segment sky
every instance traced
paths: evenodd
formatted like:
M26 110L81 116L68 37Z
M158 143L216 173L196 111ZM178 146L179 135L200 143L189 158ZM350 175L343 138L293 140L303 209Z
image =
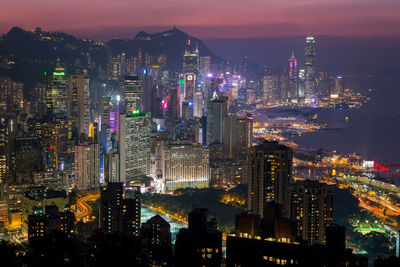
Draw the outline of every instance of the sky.
M41 27L45 31L63 31L67 33L89 38L106 40L116 37L133 37L139 31L155 32L165 30L175 26L197 37L206 39L219 38L242 38L291 36L308 34L346 36L383 36L400 35L400 0L394 0L147 0L143 1L133 0L1 0L0 7L0 33L6 33L14 26L19 26L27 30Z

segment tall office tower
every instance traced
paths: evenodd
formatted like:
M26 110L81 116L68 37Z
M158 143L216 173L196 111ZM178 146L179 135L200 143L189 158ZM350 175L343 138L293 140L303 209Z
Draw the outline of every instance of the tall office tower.
M80 190L87 190L92 188L96 188L99 184L100 180L100 145L97 143L90 143L88 144L82 144L75 146L75 183L79 191Z
M100 138L100 142L101 146L105 149L106 152L109 152L111 149L111 143L110 139L111 139L110 118L110 112L112 109L111 97L105 97L103 96L100 100L100 110L99 112L100 116L99 120Z
M148 74L147 75L147 71L148 70L144 71L142 76L143 94L143 109L141 109L145 112L151 112L152 110L152 104L154 103L154 99L157 98L157 94L155 86L155 81L154 77Z
M251 149L248 160L248 211L254 214L259 214L262 218L265 203L269 201L274 201L278 203L282 206L282 215L286 218L289 214L289 185L292 179L292 168L293 152L291 148L277 142L265 141L265 140L260 144L255 146Z
M312 36L307 36L306 38L305 53L305 66L304 64L305 72L305 87L304 96L307 98L315 94L316 86L317 85L316 80L316 61L315 42L315 38Z
M335 84L333 92L331 94L331 98L335 98L342 96L344 91L344 87L343 76L340 75L335 78Z
M125 112L125 113L129 113L133 110L142 110L143 104L143 89L142 82L139 76L135 75L131 76L125 76L124 90Z
M89 134L90 114L89 89L89 76L85 75L70 75L68 95L69 105L69 116L77 128L79 134L84 133L87 135Z
M220 99L209 100L208 116L207 121L207 144L212 144L217 143L222 144L224 139L225 119L228 114L227 103L226 99Z
M332 223L333 223L333 201L334 187L321 182L308 180L301 182L296 182L291 185L290 194L290 218L297 220L297 233L302 239L307 241L311 244L315 244L317 243L321 244L325 243L326 231L326 227Z
M249 77L249 66L248 55L244 55L243 57L242 66L242 73L243 77L246 79L246 83L249 78L248 75Z
M252 145L253 129L253 118L249 117L240 118L233 116L227 116L225 120L225 127L223 145L224 143L224 152L226 156L233 159L238 160L243 157L246 157L249 152Z
M265 75L263 78L263 103L265 104L269 104L267 103L275 101L278 99L279 81L279 77L276 75Z
M193 97L193 117L197 118L201 118L203 115L204 104L203 99L203 93L201 92L196 92Z
M44 84L40 83L36 83L32 92L31 91L32 107L32 112L36 114L40 114L42 115L46 114L46 87Z
M288 99L293 99L298 97L297 86L298 88L298 79L297 60L295 56L294 57L294 53L292 50L292 54L290 58L289 59L289 77L287 94L286 95Z
M318 90L317 95L319 96L328 97L331 95L330 84L330 73L328 72L319 72L319 77Z
M180 91L180 97L182 101L193 97L193 96L196 91L197 79L197 75L193 73L185 73L184 76L184 82L183 91Z
M297 60L295 56L294 55L294 51L292 51L292 54L290 58L289 59L289 78L291 79L295 79L297 76Z
M140 214L141 206L140 193L138 189L134 189L134 194L130 193L131 188L124 188L122 183L109 183L100 189L100 228L107 233L122 233L126 234L137 235L140 227Z
M15 177L17 182L21 184L28 183L32 182L33 178L33 172L38 170L41 168L40 153L40 148L39 141L38 137L34 136L22 136L15 138L14 152L15 158Z
M5 77L0 77L0 110L5 111L14 109L18 109L22 110L23 104L23 83L13 81L11 78Z
M203 79L210 73L211 61L211 57L207 56L202 56L198 59L200 59L199 63L200 73L203 78Z
M65 119L60 119L50 123L43 123L40 127L40 132L43 160L45 168L49 168L58 169L63 165L65 159L70 155L72 156L73 149L72 142L72 126L71 122Z
M197 75L199 71L199 53L198 48L193 46L190 39L188 39L188 40L183 59L183 66L182 73L184 74L189 73L193 73Z
M209 187L210 179L209 156L209 151L208 147L199 144L183 143L169 143L164 145L162 153L163 162L162 171L162 175L166 191L173 191L180 188L205 188Z
M48 113L57 114L67 115L68 109L67 90L67 82L65 69L61 66L58 60L57 66L52 73L45 75L47 76L46 81L46 104Z
M120 162L120 181L122 182L134 180L150 175L150 146L151 124L151 118L150 113L144 113L139 110L135 110L125 115L120 114L120 134L118 142L119 142Z
M167 108L167 116L168 120L175 121L179 118L179 115L178 110L179 112L178 103L178 90L176 89L171 89L170 91L170 95L169 102Z

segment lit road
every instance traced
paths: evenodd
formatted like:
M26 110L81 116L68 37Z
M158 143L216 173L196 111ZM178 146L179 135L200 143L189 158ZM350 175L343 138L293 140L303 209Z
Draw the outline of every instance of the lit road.
M86 202L95 202L100 196L99 192L95 192L97 193L91 193L77 200L77 206L75 210L75 215L77 223L92 213L92 209L91 206Z

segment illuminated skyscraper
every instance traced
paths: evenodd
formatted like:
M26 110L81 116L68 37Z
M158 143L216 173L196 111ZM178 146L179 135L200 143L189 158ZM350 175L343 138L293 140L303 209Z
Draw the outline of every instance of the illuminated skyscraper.
M333 223L333 201L334 187L321 182L308 180L303 182L296 182L291 186L290 199L290 218L297 220L297 232L300 238L307 241L311 244L319 243L320 244L325 243L326 231L326 227L332 223Z
M190 39L188 39L187 45L185 51L183 59L183 67L182 72L183 74L187 73L191 73L198 74L199 70L199 52L197 48L193 46Z
M57 66L52 73L45 75L47 76L46 81L46 88L47 92L46 97L47 110L49 113L67 115L67 85L66 74L65 69L61 66L59 62L58 62Z
M305 51L305 88L304 93L305 97L309 97L313 95L315 93L316 85L316 65L315 38L312 36L307 36L306 40Z
M259 214L262 218L264 209L265 203L270 201L274 201L278 203L282 206L282 212L283 216L289 216L289 184L292 179L292 167L293 153L292 149L284 145L264 140L262 143L253 147L250 152L248 162L248 211L254 214Z
M23 102L23 83L17 82L14 81L7 77L0 77L0 107L3 111L22 108Z
M124 188L122 183L108 183L107 186L101 187L100 192L100 228L107 233L121 233L134 235L138 234L140 225L141 209L141 205L140 188L136 187L126 187Z
M100 182L100 145L95 143L89 144L82 144L75 147L75 184L79 190L87 190L92 188L96 188Z
M344 87L343 78L344 77L340 75L335 78L335 86L333 92L331 92L331 97L336 98L343 95Z
M68 94L69 106L69 116L73 121L78 130L78 133L84 133L87 135L89 134L90 114L89 91L89 76L85 75L71 75L70 77Z
M278 99L279 81L279 77L276 75L267 75L263 77L263 100L264 104L269 104L267 103L275 101Z
M289 78L292 79L296 78L297 74L297 60L295 56L294 55L294 51L292 51L292 54L290 58L289 59Z
M203 100L203 96L202 92L197 92L194 94L193 105L193 117L197 118L201 118L203 115L203 106L204 108Z
M124 90L125 112L130 114L131 110L142 110L143 102L143 91L142 82L139 76L135 75L131 76L125 76Z
M243 77L247 80L246 81L250 78L248 76L249 66L248 55L244 55L243 57L242 68L242 73Z
M119 123L120 127L119 145L120 159L120 181L122 182L134 180L150 175L150 145L151 123L151 118L150 113L144 113L139 110L135 110L125 115L121 114Z

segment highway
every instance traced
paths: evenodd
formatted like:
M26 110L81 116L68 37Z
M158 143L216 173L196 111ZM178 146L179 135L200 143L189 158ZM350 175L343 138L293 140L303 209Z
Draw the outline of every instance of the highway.
M99 192L95 192L97 193L90 193L87 195L77 200L77 202L75 212L76 222L78 222L82 220L85 221L85 218L92 213L92 207L87 203L90 202L95 202L100 196Z

